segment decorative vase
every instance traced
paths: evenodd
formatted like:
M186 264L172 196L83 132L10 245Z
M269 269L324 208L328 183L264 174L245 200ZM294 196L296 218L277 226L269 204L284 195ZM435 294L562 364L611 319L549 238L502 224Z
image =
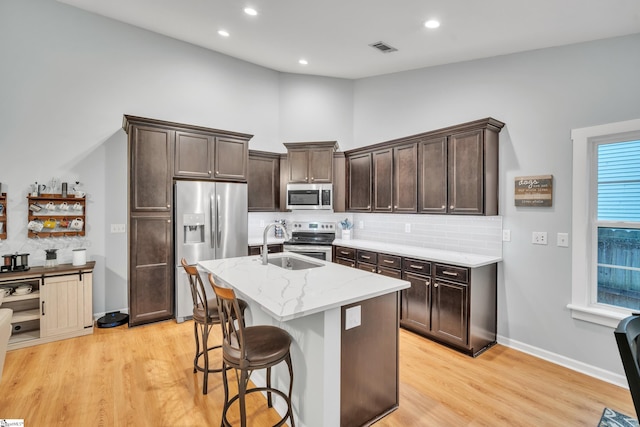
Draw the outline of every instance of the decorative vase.
M342 231L342 235L341 235L343 240L350 240L351 238L351 230L349 230L343 229Z

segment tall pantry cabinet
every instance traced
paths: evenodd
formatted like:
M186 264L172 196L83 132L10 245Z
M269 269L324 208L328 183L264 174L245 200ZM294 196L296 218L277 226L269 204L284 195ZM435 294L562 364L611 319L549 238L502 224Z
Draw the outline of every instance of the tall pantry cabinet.
M250 135L126 115L123 119L123 128L128 133L129 153L129 267L128 295L129 301L129 325L133 326L173 318L175 294L174 285L174 268L176 261L173 256L174 248L173 233L173 179L221 180L246 182L248 159L248 142Z

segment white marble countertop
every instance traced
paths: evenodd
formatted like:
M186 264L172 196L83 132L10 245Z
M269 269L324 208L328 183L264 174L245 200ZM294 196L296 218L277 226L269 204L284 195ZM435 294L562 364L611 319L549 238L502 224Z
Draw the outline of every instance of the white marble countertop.
M313 262L324 266L310 269L292 271L271 264L262 265L260 256L252 256L203 261L197 264L212 273L217 283L235 289L242 298L248 298L260 305L263 309L277 320L285 321L301 317L408 288L411 284L406 281L391 278L293 253L270 254L269 259L287 256Z
M501 257L480 255L475 254L411 246L355 239L344 240L340 239L333 240L333 245L345 246L358 249L369 250L387 254L409 257L466 267L475 268L503 261Z

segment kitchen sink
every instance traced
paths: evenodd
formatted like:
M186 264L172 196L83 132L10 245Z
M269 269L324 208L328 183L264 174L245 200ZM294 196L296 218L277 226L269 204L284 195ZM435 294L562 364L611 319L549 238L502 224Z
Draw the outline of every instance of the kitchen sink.
M280 257L273 257L268 259L268 263L285 269L292 270L302 270L325 266L321 264L287 256L282 256Z

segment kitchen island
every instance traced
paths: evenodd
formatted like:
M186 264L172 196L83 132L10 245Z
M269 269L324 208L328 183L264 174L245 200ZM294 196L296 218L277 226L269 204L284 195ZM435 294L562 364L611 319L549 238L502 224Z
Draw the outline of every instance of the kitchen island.
M213 274L217 284L233 288L241 298L246 299L250 307L245 316L248 325L266 324L278 326L288 331L294 337L291 350L294 370L293 402L296 424L304 427L355 426L366 425L384 416L398 407L398 357L399 291L410 286L409 282L390 278L291 253L270 255L270 261L279 262L284 257L314 263L315 267L295 270L272 264L262 265L260 255L199 262L200 266ZM284 366L279 366L272 373L272 384L281 389L288 388L288 374ZM257 385L265 385L264 372L254 372L251 380ZM276 400L274 406L282 415L286 410L283 400Z

